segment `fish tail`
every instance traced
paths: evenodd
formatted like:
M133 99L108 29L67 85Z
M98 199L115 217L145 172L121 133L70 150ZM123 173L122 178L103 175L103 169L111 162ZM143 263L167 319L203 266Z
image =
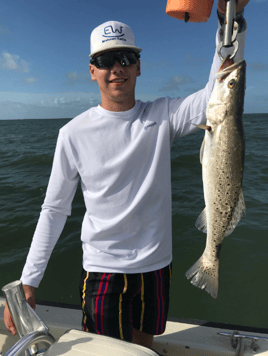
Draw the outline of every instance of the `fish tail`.
M214 298L217 298L218 293L219 281L219 259L216 257L212 262L206 258L203 254L200 258L185 274L188 280L192 278L191 283L198 288L203 289L208 293Z

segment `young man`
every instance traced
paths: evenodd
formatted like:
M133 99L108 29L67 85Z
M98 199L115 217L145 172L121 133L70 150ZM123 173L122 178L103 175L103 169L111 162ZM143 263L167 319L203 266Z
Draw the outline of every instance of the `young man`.
M217 53L215 54L208 83L204 89L184 99L162 98L152 102L135 101L135 89L136 79L141 73L139 54L142 49L136 46L133 33L129 27L119 22L109 21L96 28L91 34L91 63L89 67L92 80L97 81L101 92L101 105L90 109L72 120L60 130L50 179L44 203L24 269L21 277L28 303L34 307L34 290L40 283L50 256L64 226L67 216L71 214L71 204L78 182L81 181L86 208L81 234L83 253L83 268L80 286L80 291L83 315L83 330L119 338L152 347L153 336L164 332L168 311L172 253L171 222L171 199L170 148L173 140L197 130L195 124L204 123L206 106L215 82L215 75L221 63ZM245 37L245 23L240 13L241 25L239 39L240 47L235 60L242 60ZM15 333L15 328L6 305L5 312L5 323L10 332ZM237 11L242 11L249 0L238 0ZM219 0L219 12L224 13L225 0ZM223 48L222 55L227 55L227 51Z

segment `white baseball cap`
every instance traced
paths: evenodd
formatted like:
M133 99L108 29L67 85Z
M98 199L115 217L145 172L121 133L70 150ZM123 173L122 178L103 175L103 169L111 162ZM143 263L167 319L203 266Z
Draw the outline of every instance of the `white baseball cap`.
M142 51L142 49L136 46L134 34L130 27L121 22L113 21L109 21L102 24L93 30L91 34L90 43L90 48L91 52L89 56L92 58L96 53L109 49L124 48L129 48L138 53Z

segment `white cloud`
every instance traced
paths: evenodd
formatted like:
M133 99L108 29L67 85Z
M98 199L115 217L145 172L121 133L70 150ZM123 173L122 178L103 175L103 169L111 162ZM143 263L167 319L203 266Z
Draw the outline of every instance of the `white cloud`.
M26 84L31 84L37 82L37 78L31 77L27 78L24 78L25 85Z
M73 72L68 72L66 73L66 77L68 81L73 82L77 80L78 79L78 75L77 71L71 71Z
M192 78L185 76L180 76L174 75L159 89L159 93L160 92L177 91L181 85L183 85L194 82L193 81Z
M31 100L32 104L45 106L50 107L62 107L62 108L71 106L79 108L81 106L86 106L90 107L96 104L95 103L100 101L100 94L91 92L68 92L64 93L58 93L52 94L48 93L40 94L35 100Z
M90 100L100 100L100 95L98 91L98 93L92 92L78 92L73 91L57 93L28 93L20 91L17 92L13 91L5 91L7 92L1 91L0 102L5 101L18 102L26 104L41 105L53 107L56 98L62 102L83 102L87 103L92 101Z
M22 73L27 73L30 71L29 66L29 64L24 60L20 59L20 56L18 55L13 55L7 52L2 52L2 54L0 57L0 67L5 70L21 72Z
M168 68L173 67L179 65L175 62L174 62L167 58L166 59L162 58L160 59L150 60L149 62L147 61L141 60L141 66L142 70L144 68L147 70L153 69L154 70L157 68Z
M141 87L148 86L156 86L161 84L163 80L159 77L156 76L152 77L140 77L138 78L138 82L139 86L143 86Z
M10 34L10 30L5 26L0 24L0 36L5 36Z
M68 84L83 83L88 83L92 82L91 79L90 74L88 73L78 73L78 72L74 70L75 71L67 72L65 75Z
M73 118L93 106L97 105L101 102L99 94L93 93L78 92L58 93L51 94L47 93L38 94L16 93L7 92L3 94L3 99L0 103L0 119L16 119L39 118Z
M184 59L183 60L183 64L187 66L196 67L202 66L208 62L207 58L204 58L193 56L189 53L185 53Z
M260 62L253 62L248 64L249 68L253 69L255 71L263 72L267 72L268 70L268 64Z

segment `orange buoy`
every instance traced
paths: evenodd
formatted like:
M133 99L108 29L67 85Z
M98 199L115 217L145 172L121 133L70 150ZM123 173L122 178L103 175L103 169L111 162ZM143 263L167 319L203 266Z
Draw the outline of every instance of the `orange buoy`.
M191 22L205 22L209 19L211 12L214 0L167 0L166 13L170 16L182 20L186 22L190 21Z

